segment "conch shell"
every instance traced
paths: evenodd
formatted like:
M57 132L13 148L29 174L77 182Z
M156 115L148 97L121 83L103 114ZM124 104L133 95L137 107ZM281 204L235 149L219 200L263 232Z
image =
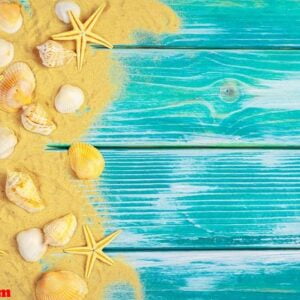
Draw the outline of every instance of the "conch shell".
M52 246L59 247L61 247L69 243L71 239L75 232L77 226L77 222L76 218L73 214L69 214L53 221L44 226L43 231L44 231L46 243Z
M7 41L3 39L0 39L0 66L1 68L6 66L11 63L14 57L14 47L12 43Z
M17 139L13 131L6 127L0 127L0 159L5 159L9 157L13 152L17 143Z
M37 46L41 60L43 65L50 68L59 67L64 65L70 62L72 58L76 56L76 55L73 51L65 49L61 44L52 40L48 40L48 41L41 45Z
M35 89L36 83L35 77L33 73L27 64L20 62L11 65L4 71L0 77L0 107L6 111L11 112L15 112L19 110L22 106L30 104L32 101L32 95Z
M41 229L37 228L33 228L28 230L20 232L16 237L19 252L23 259L29 262L35 262L39 260L45 254L47 250L47 246L44 241L44 237L42 232Z
M74 143L69 149L69 158L71 167L76 174L78 178L83 179L95 179L99 177L102 173L106 164L102 155L96 148L91 145L83 143Z
M34 213L43 210L45 207L43 202L40 197L37 189L32 180L30 176L24 173L11 171L7 175L6 185L5 189L7 198L18 206L30 213Z
M50 135L56 128L55 124L51 121L49 120L46 112L40 104L31 104L31 105L24 107L23 108L23 112L21 116L21 120L24 127L26 129L31 132L43 135Z
M23 18L21 12L21 7L19 4L10 2L8 1L4 1L0 2L0 30L1 30L9 34L17 32L21 27L23 23Z
M39 300L83 300L88 293L88 288L86 282L80 277L76 274L72 272L68 271L57 271L55 272L49 272L43 275L37 283L36 288L36 299Z

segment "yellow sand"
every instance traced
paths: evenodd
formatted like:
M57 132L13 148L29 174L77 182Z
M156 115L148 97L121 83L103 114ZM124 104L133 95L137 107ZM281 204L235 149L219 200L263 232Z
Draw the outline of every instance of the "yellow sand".
M112 69L122 74L122 68L112 59L110 51L97 51L87 50L84 67L80 74L77 70L75 58L68 66L57 69L48 69L42 66L34 47L44 42L53 34L68 30L70 27L60 22L54 14L54 0L32 0L32 17L24 11L25 25L17 34L7 35L1 32L0 36L14 43L16 52L15 61L27 62L36 74L37 86L34 99L45 107L58 128L50 137L43 137L26 131L20 124L20 114L10 114L0 111L0 122L14 130L18 137L19 142L15 152L9 159L0 161L0 218L1 224L0 249L10 254L1 258L0 287L12 290L12 299L21 300L34 299L34 286L42 271L40 263L28 263L22 260L17 251L15 237L18 232L33 227L42 227L45 223L71 212L78 218L79 226L74 237L68 247L84 244L82 226L88 219L94 223L92 227L93 233L100 239L103 235L102 224L92 206L88 204L84 191L79 188L70 169L66 153L44 151L45 145L54 141L69 143L77 139L85 133L93 120L107 105L121 87L124 76L120 76L119 82L111 82L110 73ZM157 33L176 31L179 25L179 19L169 8L155 0L110 0L94 31L114 44L125 44L133 42L131 38L133 32L142 30ZM44 211L31 215L8 201L4 193L5 175L8 169L23 171L31 175L47 205ZM94 300L102 298L106 287L113 283L124 282L132 286L135 290L137 300L142 298L142 289L138 276L133 268L125 263L121 258L117 258L115 264L111 267L97 262L88 283L90 293L86 299ZM62 115L56 112L53 106L53 99L61 85L66 83L77 85L83 89L87 100L83 112L88 106L90 110L80 115ZM50 248L43 260L49 264L50 269L74 271L83 278L85 257L62 254L62 248ZM82 19L86 19L97 7L101 0L90 0L88 1L77 1L82 10ZM67 47L74 46L70 41Z

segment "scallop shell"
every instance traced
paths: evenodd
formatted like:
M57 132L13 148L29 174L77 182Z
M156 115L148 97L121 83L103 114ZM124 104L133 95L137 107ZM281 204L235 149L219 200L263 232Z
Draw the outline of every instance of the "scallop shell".
M44 241L43 233L42 233L41 229L37 228L33 228L28 230L20 232L16 237L19 252L23 259L29 262L35 262L39 260L45 253L47 250L47 246Z
M78 5L72 1L58 1L55 7L55 12L58 18L63 22L67 24L71 23L70 22L70 19L68 13L68 11L72 11L75 16L80 17L80 13L81 11L79 5Z
M36 299L39 300L83 300L88 293L88 289L87 284L81 277L74 273L69 271L56 271L46 273L41 277L37 283L36 288Z
M58 112L63 113L75 113L81 107L84 102L84 95L83 91L79 88L75 86L69 85L63 85L60 89L55 99L55 107Z
M11 65L3 72L0 81L0 107L6 111L10 112L14 112L19 110L22 106L30 104L32 101L32 95L34 91L36 84L35 78L33 73L27 64L20 62Z
M53 221L44 226L43 230L45 235L46 243L52 246L59 247L63 246L69 243L71 239L75 232L77 226L77 222L76 218L73 214L69 214Z
M71 61L72 58L76 56L76 55L73 51L66 49L59 43L52 40L50 40L37 47L43 65L47 67L52 68L63 66Z
M3 39L0 39L0 67L4 67L11 63L14 57L14 48L13 44Z
M14 33L18 31L22 26L23 22L23 18L21 12L21 7L20 5L16 3L12 3L7 1L2 1L4 2L0 2L0 30L1 30L7 33Z
M0 159L5 159L9 157L13 152L17 143L17 139L13 131L8 128L4 127L0 127Z
M40 197L37 189L32 180L30 176L24 173L18 172L11 172L13 171L7 173L6 188L6 195L9 200L25 210L30 213L34 213L43 210L45 207L43 202Z
M55 124L51 121L49 120L46 112L41 105L37 104L32 104L28 106L23 108L24 109L21 118L22 123L26 130L31 131L31 132L43 135L50 135L56 128Z
M69 158L71 167L79 179L95 179L99 177L102 173L106 164L102 155L96 148L91 145L82 143L75 143L70 147L69 152Z

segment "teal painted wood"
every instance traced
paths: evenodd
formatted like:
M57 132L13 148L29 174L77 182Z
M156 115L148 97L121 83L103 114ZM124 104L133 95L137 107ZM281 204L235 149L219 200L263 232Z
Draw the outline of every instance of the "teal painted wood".
M102 219L107 232L120 228L125 231L114 243L111 249L186 249L279 248L300 248L300 151L289 150L152 150L103 150L106 162L106 168L95 190L86 191Z
M119 96L98 119L83 140L99 146L149 146L158 145L185 146L189 145L204 146L210 145L217 146L300 146L300 87L300 52L296 51L207 51L185 50L146 50L142 51L121 50L114 52L114 58L122 62L127 73L127 83Z

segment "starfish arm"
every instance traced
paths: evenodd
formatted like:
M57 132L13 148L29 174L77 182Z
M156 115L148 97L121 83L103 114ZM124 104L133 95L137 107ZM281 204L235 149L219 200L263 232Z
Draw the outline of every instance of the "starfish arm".
M86 262L85 273L85 278L87 278L87 280L90 276L96 260L96 256L95 252L92 252L88 257Z
M94 249L96 244L95 240L89 227L87 226L89 225L84 225L83 228L85 238L87 242L87 246L90 248Z
M97 44L102 45L110 49L114 48L113 47L113 45L111 44L103 38L93 33L88 33L87 36L87 41L90 42Z
M97 250L101 250L115 239L122 231L123 230L119 230L117 231L116 231L109 235L104 238L96 244L96 248Z
M111 266L112 264L113 266L114 261L112 259L102 252L100 253L96 252L97 258L99 260L106 264Z
M101 5L93 14L84 24L84 27L86 31L91 31L97 21L99 17L103 11L106 5L107 4L103 3Z
M81 39L80 37L76 39L76 46L77 62L77 69L80 70L80 68L81 56L85 54L83 53L81 53Z
M76 29L80 31L84 31L84 26L83 24L75 14L70 10L69 12L68 10L68 14L72 25L74 29Z
M54 40L72 40L76 39L78 35L78 31L74 30L71 31L62 33L53 35L51 38Z
M91 251L92 250L87 247L72 247L74 248L70 248L64 249L64 252L67 253L74 254L87 255L91 252Z
M83 36L81 40L80 49L80 53L81 53L79 65L79 70L81 70L83 65L84 59L85 50L86 50L87 41L85 36Z

